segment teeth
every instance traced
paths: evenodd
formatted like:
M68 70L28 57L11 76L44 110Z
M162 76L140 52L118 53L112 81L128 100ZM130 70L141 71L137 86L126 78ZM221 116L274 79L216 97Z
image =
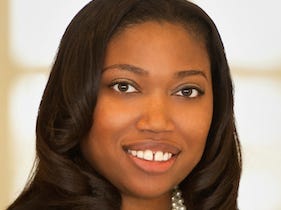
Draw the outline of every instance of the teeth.
M144 152L142 151L137 151L137 157L143 159L144 155Z
M139 151L133 150L128 150L128 153L138 158L150 161L159 161L157 162L163 161L167 161L172 157L172 153L159 151L155 152L153 152L150 150L141 151L140 149Z
M143 159L152 161L153 159L153 152L149 150L145 150L144 152L144 156Z
M164 160L163 157L163 152L159 151L157 151L154 155L154 160L157 161L163 161Z
M132 149L131 153L133 156L137 156L137 151L133 150Z
M163 158L164 161L168 160L169 156L169 154L168 153L164 153Z

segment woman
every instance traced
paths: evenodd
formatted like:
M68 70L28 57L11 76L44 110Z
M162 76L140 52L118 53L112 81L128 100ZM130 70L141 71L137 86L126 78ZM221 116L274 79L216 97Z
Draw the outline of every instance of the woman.
M64 35L41 102L37 121L36 138L37 159L33 175L22 194L8 209L120 209L124 210L145 209L199 209L224 209L232 210L237 209L237 195L241 170L241 159L240 148L234 121L232 85L229 69L220 37L214 24L208 16L197 6L185 0L94 0L82 9L71 22Z

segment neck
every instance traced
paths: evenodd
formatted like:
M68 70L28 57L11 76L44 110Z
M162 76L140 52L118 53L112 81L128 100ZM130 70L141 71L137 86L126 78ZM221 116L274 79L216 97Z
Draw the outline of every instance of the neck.
M162 197L152 198L141 198L124 195L122 195L122 203L121 210L170 210L171 208L171 194L169 193L166 194L161 196Z

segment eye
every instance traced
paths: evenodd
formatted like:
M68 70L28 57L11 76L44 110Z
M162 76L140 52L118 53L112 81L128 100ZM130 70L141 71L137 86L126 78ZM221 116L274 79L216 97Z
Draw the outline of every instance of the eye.
M138 91L133 85L128 82L123 81L121 82L116 82L110 86L116 91L122 93L131 93L138 92Z
M175 93L175 95L189 98L195 98L200 96L204 94L204 92L198 88L196 87L185 87L183 88L182 88Z

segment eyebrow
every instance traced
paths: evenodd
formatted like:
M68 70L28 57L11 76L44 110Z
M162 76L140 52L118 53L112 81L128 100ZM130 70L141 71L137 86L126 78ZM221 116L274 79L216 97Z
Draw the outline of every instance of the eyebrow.
M208 79L208 78L206 74L201 70L198 70L193 69L189 70L183 70L175 73L175 77L177 78L181 78L191 76L197 76L195 75L203 76L207 81Z
M150 73L146 70L140 67L135 66L130 64L115 64L104 68L102 72L104 72L110 69L117 69L131 72L139 75L143 75L145 76L149 74ZM201 70L192 69L190 70L182 70L178 72L175 73L174 76L177 80L178 79L190 76L197 76L195 75L203 76L207 81L208 79L208 78L206 74Z
M132 72L139 75L148 75L148 71L144 70L144 69L133 65L127 64L115 64L104 68L102 72L103 72L110 69L116 69Z

